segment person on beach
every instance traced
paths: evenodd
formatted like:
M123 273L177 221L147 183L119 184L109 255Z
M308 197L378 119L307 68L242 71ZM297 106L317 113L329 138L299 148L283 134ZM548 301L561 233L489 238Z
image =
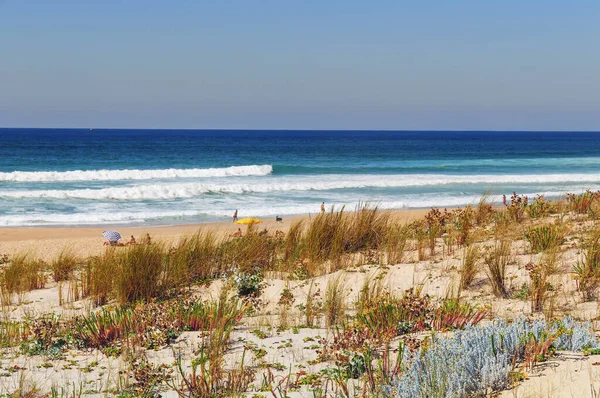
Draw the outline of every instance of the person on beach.
M233 237L237 238L238 237L242 237L242 232L241 228L237 228L239 229L234 233L229 235L231 236L229 237Z
M238 220L238 210L236 209L233 215L233 219L232 222L234 222Z
M145 244L150 245L151 243L151 238L149 234L150 233L146 233L146 234L143 239L142 242L142 244Z
M321 204L320 210L321 208L321 213L324 214L325 212L325 205L323 201Z
M130 245L137 245L137 243L133 235L131 235L130 239L127 244Z

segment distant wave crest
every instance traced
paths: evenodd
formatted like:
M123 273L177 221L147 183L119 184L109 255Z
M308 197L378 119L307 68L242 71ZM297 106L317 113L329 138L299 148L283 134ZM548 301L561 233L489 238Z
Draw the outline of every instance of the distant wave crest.
M51 190L7 191L0 192L0 197L9 198L41 198L64 199L109 200L145 200L191 198L211 193L224 194L264 193L294 191L319 191L345 189L380 188L414 187L421 186L440 186L456 184L478 184L491 185L520 183L541 184L553 183L557 184L578 182L587 184L600 183L600 174L550 174L548 175L481 175L463 176L449 175L403 175L399 176L381 175L332 175L319 177L271 180L271 182L249 183L174 183L141 185L95 189Z
M212 168L202 169L198 168L188 169L159 169L141 170L135 169L113 170L104 169L100 170L45 171L41 172L16 171L12 172L0 172L0 181L17 182L49 182L72 181L105 181L128 180L142 180L184 178L226 177L235 176L263 176L271 174L274 171L272 165L249 165L245 166L235 166L223 168Z

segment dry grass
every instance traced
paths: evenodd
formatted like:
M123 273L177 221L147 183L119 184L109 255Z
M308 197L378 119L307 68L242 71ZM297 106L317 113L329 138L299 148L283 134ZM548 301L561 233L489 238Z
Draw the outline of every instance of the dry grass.
M326 286L324 307L326 326L329 328L339 323L345 315L346 309L346 300L345 289L346 291L345 281L341 275L329 278Z
M314 325L319 312L319 306L318 306L314 296L316 292L315 293L314 286L314 282L311 282L308 292L306 301L305 312L305 322L307 326L311 327Z
M113 281L115 277L115 271L116 257L115 248L110 248L101 256L90 257L85 261L81 273L82 293L83 297L90 297L93 304L97 306L106 304L110 297L113 287Z
M283 257L283 261L292 265L292 266L301 258L302 252L302 235L304 228L304 222L301 220L293 223L290 227L286 236L285 243L284 253Z
M550 278L558 272L559 251L555 248L544 253L538 264L527 263L526 269L528 270L531 282L530 287L531 306L532 312L539 312L543 311L545 303L548 297L549 290L551 289L550 282Z
M503 298L508 298L509 293L505 285L506 271L508 263L510 258L511 248L510 242L506 240L498 241L493 247L487 249L483 256L486 267L486 272L490 281L494 295Z
M42 261L33 259L30 254L19 254L14 256L8 264L2 270L0 277L0 288L2 292L2 301L4 305L9 305L12 301L13 295L18 295L20 300L22 293L33 290L44 288L46 281L44 273L44 269L46 265Z
M387 264L398 264L402 262L407 248L407 244L410 233L409 225L392 223L388 229L385 240L385 252L387 259Z
M140 245L130 246L115 253L114 259L116 264L114 285L117 301L122 304L133 302L140 300L147 300L159 297L167 297L172 288L178 288L177 281L173 282L171 275L166 274L169 269L165 266L169 263L165 258L165 252L164 245L158 243L154 243L150 245Z
M220 261L219 250L220 244L214 231L200 231L190 236L182 237L179 241L177 246L170 250L169 257L169 272L173 278L173 283L176 284L177 279L187 279L192 282L195 281L201 281L219 276L223 271L223 265Z
M574 268L578 281L578 288L583 294L584 300L588 301L593 299L596 295L596 291L600 282L600 231L595 231L586 243L585 252L584 252L582 261L578 261Z
M464 248L464 251L462 265L460 272L460 289L468 289L473 281L476 275L479 270L478 262L480 258L480 252L478 247L474 245L469 245Z
M384 293L384 289L381 277L373 276L365 280L362 287L359 293L358 299L356 303L356 309L357 313L362 313L366 311L368 307L376 298L380 296Z
M57 258L51 263L52 274L54 282L66 281L72 277L73 273L80 261L73 253L71 249L65 247L61 252Z

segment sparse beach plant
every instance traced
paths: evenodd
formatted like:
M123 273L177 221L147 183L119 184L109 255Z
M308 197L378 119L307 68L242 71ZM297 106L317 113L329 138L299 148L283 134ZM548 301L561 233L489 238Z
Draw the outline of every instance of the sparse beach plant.
M388 228L384 245L388 264L400 264L404 257L404 253L406 249L408 239L410 235L409 225L393 223Z
M2 268L0 278L0 284L2 292L3 300L6 304L10 303L12 296L16 294L20 297L22 293L36 289L40 289L44 287L46 281L44 273L45 263L40 260L33 259L32 256L27 254L18 254L13 257L9 263Z
M256 269L254 273L246 273L242 272L238 273L234 276L234 281L236 285L238 293L240 297L259 297L264 287L264 283L263 276L260 270Z
M341 274L339 275L330 277L328 280L325 291L324 306L326 326L331 327L335 325L343 318L346 309L345 282Z
M508 291L505 285L506 271L510 256L511 245L509 241L505 240L496 241L495 245L486 249L483 256L486 267L486 273L491 284L494 295L498 297L506 298L509 296Z
M478 263L480 258L480 251L478 247L474 245L469 245L464 248L463 252L463 256L462 265L460 271L460 289L468 289L472 283L479 269Z
M337 211L332 208L330 212L323 213L314 217L307 226L302 242L302 252L309 265L308 270L309 276L318 276L323 272L322 265L327 262L329 263L329 273L344 268L350 263L348 255L363 251L378 250L383 247L387 233L389 221L389 216L369 204L358 203L355 213L344 213L344 207Z
M5 316L2 317L4 318L0 320L0 348L4 348L13 347L18 345L22 343L27 337L30 333L28 324L25 322L12 320Z
M52 275L55 282L65 281L71 278L73 273L80 261L73 253L71 249L65 247L61 252L51 263Z
M548 216L551 212L553 207L550 201L546 200L544 194L538 194L532 203L528 206L526 210L531 218L538 218Z
M321 308L320 301L315 300L320 294L319 290L315 290L314 284L311 280L306 300L306 304L304 309L305 315L305 321L307 326L312 327L317 319Z
M586 243L585 251L582 260L578 261L574 266L574 271L577 277L578 288L583 294L584 300L588 301L594 298L599 284L600 284L600 231L595 231Z
M238 239L229 240L220 245L219 252L222 256L221 261L221 270L226 271L233 267L246 274L254 273L257 269L263 272L269 270L278 270L280 259L279 252L283 246L284 242L278 238L269 236L268 233L260 233L252 232L255 227L250 224L249 229L245 236Z
M216 356L208 350L202 345L198 356L192 360L192 366L191 373L186 372L182 364L182 356L177 353L176 358L177 371L179 375L180 383L169 381L169 386L181 397L217 397L240 396L247 391L254 380L256 371L244 365L245 351L243 352L242 357L236 368L229 370L224 369L224 361L222 356Z
M378 210L377 206L374 206L369 203L362 203L358 202L355 211L349 214L347 245L344 249L351 254L366 249L379 249L384 242L389 223L389 215Z
M304 249L306 257L311 265L309 271L310 276L317 276L319 271L318 266L329 260L330 261L339 263L345 249L348 224L348 220L344 213L343 207L338 211L333 210L318 215L313 218L306 229L304 240Z
M74 335L77 340L79 340L84 347L101 348L106 346L113 342L124 338L130 333L134 332L133 327L135 326L144 327L133 321L135 315L132 309L124 307L118 307L113 310L103 308L99 311L90 313L88 316L84 316L78 319L75 324Z
M557 265L559 253L556 249L551 249L542 256L538 264L529 263L525 267L529 273L530 281L530 295L532 312L542 312L550 289L551 289L550 278L558 272L558 267Z
M281 328L288 328L289 324L289 311L291 307L295 300L294 296L292 292L289 288L289 283L286 282L286 284L280 295L279 302L278 300L278 305L280 308L279 319Z
M95 306L103 305L107 303L113 290L113 281L115 277L115 248L111 248L102 255L89 257L84 261L81 273L82 293L82 297L90 297Z
M476 208L475 213L475 222L477 226L482 226L490 222L491 218L493 217L494 211L492 204L490 202L490 196L491 192L487 189L481 196Z
M528 197L524 195L519 195L514 191L510 199L510 203L504 202L507 218L514 222L519 223L523 221L526 213L525 211L528 207Z
M564 241L565 233L566 233L564 225L557 223L546 224L530 226L525 232L524 235L530 245L532 253L537 253L560 246Z
M283 258L285 262L295 264L299 259L302 253L302 235L304 228L304 223L301 219L300 221L295 221L290 227L286 235L285 241L285 245L284 254Z
M488 315L488 311L477 307L466 302L462 302L457 298L446 298L434 312L432 324L434 330L441 331L462 329L468 326L475 326L480 322Z
M382 283L382 279L376 276L372 276L365 279L359 293L358 298L356 303L356 307L357 313L361 313L365 312L368 307L373 301L377 297L384 293L384 288Z
M409 224L411 231L411 235L415 241L416 245L417 255L418 261L424 261L427 257L425 249L426 249L428 244L427 237L428 237L426 224L424 220L415 220Z
M459 246L466 245L470 243L470 237L474 222L475 217L475 213L471 206L467 206L461 209L454 209L452 216L454 221L455 227L458 232L458 242Z
M426 231L427 239L430 252L430 256L435 255L435 249L438 237L439 239L445 231L446 224L452 215L445 210L442 212L437 208L433 208L425 215Z
M171 288L178 287L165 282L168 280L165 274L165 252L163 244L154 241L152 245L140 245L130 246L115 253L114 257L116 270L115 271L114 287L117 299L119 303L124 304L134 302L140 300L148 300L152 298L169 296Z
M574 212L578 214L584 214L588 215L595 216L597 212L598 203L600 200L600 191L595 191L587 190L581 194L567 193L567 205L569 210Z
M169 251L170 268L174 274L174 279L173 283L177 285L177 279L186 279L190 282L201 281L207 280L221 275L224 271L224 264L220 261L219 244L216 234L212 231L204 231L200 230L190 236L185 236L180 239L177 245Z

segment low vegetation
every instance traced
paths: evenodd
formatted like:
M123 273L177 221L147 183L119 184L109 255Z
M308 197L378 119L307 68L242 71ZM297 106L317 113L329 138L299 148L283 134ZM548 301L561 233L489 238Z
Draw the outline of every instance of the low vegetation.
M377 396L450 397L491 395L512 385L558 350L597 352L600 347L589 325L553 315L556 309L562 315L569 311L554 305L562 290L572 292L577 303L595 300L600 282L600 234L597 229L599 193L588 191L578 195L568 194L564 202L552 202L539 195L533 200L515 193L498 209L491 206L485 194L480 203L460 209L431 209L421 220L399 220L373 206L360 203L353 213L336 208L292 225L287 232L262 231L251 225L241 237L227 237L203 229L171 245L154 239L151 244L107 248L102 255L81 259L67 249L47 265L30 254L0 255L0 296L4 312L0 324L0 353L44 358L39 367L50 368L59 360L66 370L72 350L105 358L118 358L127 367L118 371L119 386L95 392L123 396L157 396L166 391L185 397L256 395L287 396L294 391L312 391L315 396ZM23 310L20 319L11 314L26 302L27 292L47 287L68 288L70 298L58 302L79 309L78 316L39 314ZM519 305L536 320L518 319L511 322L496 318L498 303ZM408 290L389 275L401 269L413 277ZM173 354L169 363L157 363L148 352L168 350ZM76 396L86 387L53 386L53 390ZM96 372L92 361L79 369L82 373ZM33 395L47 393L32 387ZM1 377L13 377L14 368Z

